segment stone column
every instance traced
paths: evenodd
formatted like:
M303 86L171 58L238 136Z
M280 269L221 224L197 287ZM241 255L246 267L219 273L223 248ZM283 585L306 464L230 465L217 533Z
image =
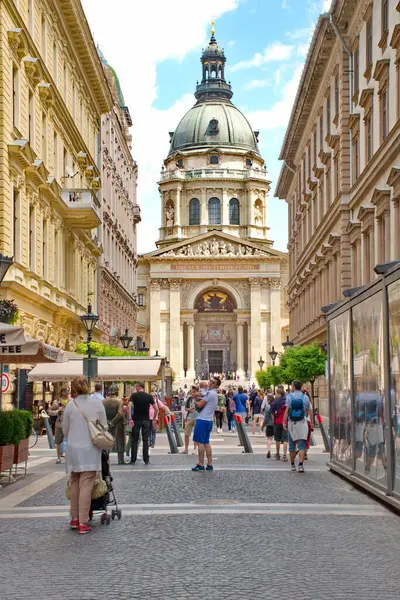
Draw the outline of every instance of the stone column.
M180 226L181 224L181 194L182 188L178 185L176 192L175 214L175 225Z
M277 352L281 351L281 279L270 279L270 310L271 344Z
M224 225L228 225L229 223L229 211L228 198L228 194L226 189L222 188L222 205L221 224Z
M190 378L194 378L195 374L194 368L195 364L194 353L194 323L188 323L188 337L187 341L188 345L188 371L187 376Z
M160 280L155 279L149 281L150 293L150 354L151 356L155 354L157 350L160 351L160 331L161 327L160 320Z
M183 349L181 335L180 310L180 289L181 279L169 279L170 292L169 293L170 326L170 344L169 357L172 369L175 371L177 379L183 377Z
M258 278L250 278L251 298L251 316L250 333L251 355L249 358L249 365L248 365L251 377L254 378L255 374L259 367L257 362L259 359L261 351L261 284L262 280Z
M385 262L389 262L390 260L391 236L390 233L390 214L388 210L384 212L384 255L385 253L384 260Z
M244 367L244 337L243 330L244 324L238 322L237 325L237 371L240 371L239 375L243 373Z
M399 216L399 198L393 198L392 209L392 228L393 236L392 251L391 260L394 260L400 256L400 238L399 223L400 225Z
M374 271L374 267L376 263L375 256L375 240L374 231L372 227L371 226L369 235L370 251L370 267L369 280L372 281L375 279L376 275Z
M202 188L201 191L201 198L200 203L201 201L200 210L200 224L203 226L207 226L208 222L207 200L206 194L207 192L206 188Z

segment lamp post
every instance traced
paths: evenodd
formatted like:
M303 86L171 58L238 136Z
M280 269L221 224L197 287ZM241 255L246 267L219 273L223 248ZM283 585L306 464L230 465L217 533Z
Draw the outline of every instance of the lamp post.
M262 358L262 357L260 354L260 359L257 361L260 368L261 371L265 362Z
M285 351L289 348L294 346L294 342L293 342L289 339L289 335L287 335L286 341L282 343L282 345Z
M272 361L272 365L275 366L275 362L278 355L278 351L277 353L275 350L273 345L272 348L270 352L269 351L269 355Z
M0 253L0 285L1 285L9 269L13 262L13 258L4 255ZM0 366L0 410L2 407L2 391L3 363ZM18 400L19 398L19 392L18 394Z
M133 337L129 335L128 328L126 328L125 331L124 335L120 336L120 341L124 349L124 350L128 350L129 347L133 339ZM123 392L124 397L126 397L127 383L128 382L124 381Z
M88 356L86 364L84 359L84 375L86 375L90 386L91 380L92 378L97 376L97 357L93 358L91 345L93 332L99 320L99 316L92 312L92 305L88 303L87 314L81 316L80 318L85 328L87 335L87 352Z

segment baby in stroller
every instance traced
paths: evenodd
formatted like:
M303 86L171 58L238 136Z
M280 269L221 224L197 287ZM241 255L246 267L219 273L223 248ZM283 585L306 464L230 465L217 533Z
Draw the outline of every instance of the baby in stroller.
M118 507L112 483L114 478L111 476L110 467L109 452L102 450L101 461L102 468L101 469L102 477L107 486L107 492L102 496L92 500L89 515L90 521L93 517L94 512L102 512L100 519L101 524L105 524L109 525L111 519L114 520L116 516L120 520L122 516L122 511ZM110 516L107 511L107 506L113 506Z

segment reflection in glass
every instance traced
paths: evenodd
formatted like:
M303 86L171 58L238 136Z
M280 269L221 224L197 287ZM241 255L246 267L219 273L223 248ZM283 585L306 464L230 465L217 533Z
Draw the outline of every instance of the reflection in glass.
M356 471L376 480L379 484L386 485L386 474L387 466L385 442L384 400L383 333L382 307L381 294L377 293L354 307L352 311L353 317L353 359L354 381L354 403Z
M330 360L331 364L330 371L330 395L332 406L333 430L333 459L341 462L350 467L352 459L351 430L351 412L350 373L349 364L350 360L349 331L349 316L347 312L332 320L329 326Z
M400 493L400 280L388 286L389 320L390 367L390 407L392 433L394 441L394 472L395 476L394 485L394 490Z

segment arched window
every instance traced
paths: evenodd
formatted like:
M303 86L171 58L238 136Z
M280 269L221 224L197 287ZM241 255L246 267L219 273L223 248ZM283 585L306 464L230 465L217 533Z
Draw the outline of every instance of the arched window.
M217 225L221 224L221 213L220 200L217 198L211 198L208 203L208 216L209 224L212 225Z
M200 203L198 199L196 198L192 198L189 203L189 225L199 225L200 223Z
M239 225L240 223L240 208L238 199L235 198L231 198L229 202L229 223L232 225Z

